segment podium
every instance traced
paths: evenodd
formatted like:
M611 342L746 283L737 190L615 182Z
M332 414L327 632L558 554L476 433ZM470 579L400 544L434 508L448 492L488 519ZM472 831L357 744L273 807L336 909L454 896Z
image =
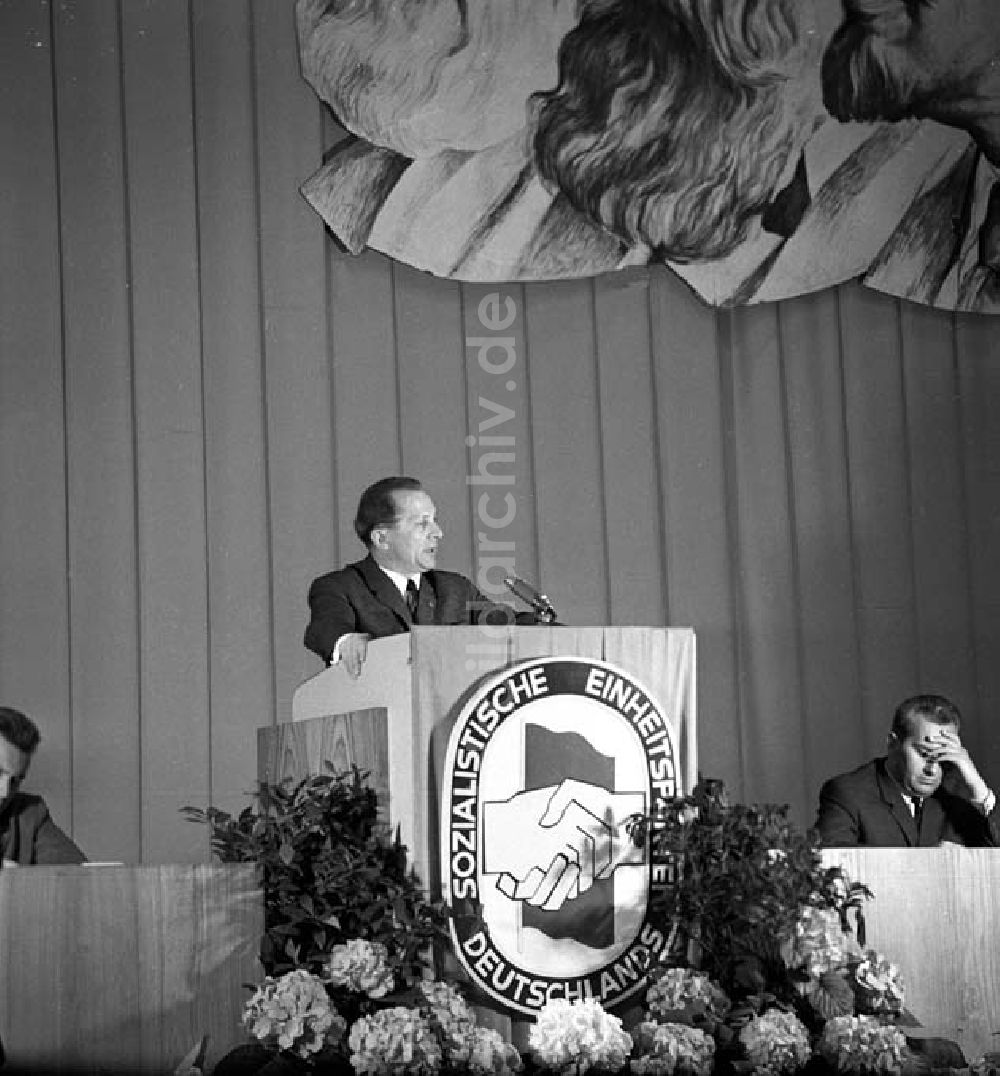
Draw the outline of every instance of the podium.
M376 709L385 710L390 821L399 831L420 877L431 885L437 878L438 791L434 782L443 772L448 737L464 703L485 683L502 672L532 659L560 656L607 661L643 684L667 711L678 741L680 783L686 792L697 782L697 736L694 631L686 628L621 627L420 627L410 632L371 642L361 676L355 680L340 666L332 666L303 683L292 696L293 722Z
M654 889L666 882L666 869L630 837L627 821L690 789L697 779L694 631L687 629L635 627L422 627L372 644L359 679L334 666L303 684L293 697L293 733L268 746L269 765L279 771L295 756L317 769L316 745L326 736L344 758L352 753L345 745L364 740L362 723L384 716L389 821L398 828L419 877L432 895L444 898L451 907L452 947L443 957L446 977L464 976L476 987L478 1019L523 1045L529 1018L551 997L595 996L612 1010L632 1003L643 987L647 957L667 942L648 916ZM312 726L300 745L294 748L294 727Z
M170 1073L201 1038L208 1036L207 1067L212 1067L228 1050L246 1041L240 1018L248 995L243 985L261 978L257 957L263 926L263 899L251 864L141 867L109 866L54 866L0 870L0 1034L6 1055L5 1073Z
M1000 887L1000 852L990 848L967 848L948 844L934 848L833 848L822 851L824 865L841 867L853 881L864 883L872 892L873 899L864 903L867 947L876 949L901 970L907 1008L922 1025L913 1033L950 1039L961 1046L968 1062L1000 1049L1000 907L995 896Z

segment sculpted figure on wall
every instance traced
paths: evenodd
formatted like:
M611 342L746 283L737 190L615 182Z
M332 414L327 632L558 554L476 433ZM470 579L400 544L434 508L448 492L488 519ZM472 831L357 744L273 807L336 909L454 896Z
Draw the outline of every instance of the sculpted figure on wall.
M729 304L785 298L857 277L885 292L948 308L997 311L1000 291L1000 193L993 195L1000 158L1000 21L993 17L994 0L549 0L481 0L473 5L449 0L297 0L303 73L348 133L302 190L344 247L355 252L370 247L439 276L484 281L578 277L638 264L665 262L711 304Z

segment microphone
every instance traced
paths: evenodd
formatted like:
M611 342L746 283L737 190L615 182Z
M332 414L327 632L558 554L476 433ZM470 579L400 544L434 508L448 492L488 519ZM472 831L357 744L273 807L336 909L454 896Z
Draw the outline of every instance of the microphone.
M506 575L503 582L511 592L518 598L533 609L540 622L547 624L554 624L557 619L557 614L547 596L537 590L525 581L514 575Z

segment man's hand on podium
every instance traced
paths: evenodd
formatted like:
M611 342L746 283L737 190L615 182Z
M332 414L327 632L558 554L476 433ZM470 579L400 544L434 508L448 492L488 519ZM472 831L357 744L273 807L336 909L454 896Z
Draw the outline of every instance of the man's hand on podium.
M367 655L367 646L372 636L364 633L350 633L340 638L338 645L339 660L344 666L346 672L353 678L359 678Z
M609 877L619 865L644 862L644 850L635 846L623 825L629 817L644 810L642 793L611 793L601 787L570 779L556 786L518 793L506 801L484 804L484 872L499 874L497 886L506 897L549 910L559 909L565 901L581 895L598 880Z

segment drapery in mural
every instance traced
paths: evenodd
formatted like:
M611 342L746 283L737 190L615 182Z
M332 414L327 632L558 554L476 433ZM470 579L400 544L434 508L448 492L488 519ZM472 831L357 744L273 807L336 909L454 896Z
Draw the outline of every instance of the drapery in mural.
M369 247L442 277L484 281L578 277L650 262L665 262L711 304L724 305L786 298L858 277L879 290L947 309L1000 311L1000 40L994 0L477 0L297 0L302 73L351 135L334 146L302 191L341 243L354 253Z

